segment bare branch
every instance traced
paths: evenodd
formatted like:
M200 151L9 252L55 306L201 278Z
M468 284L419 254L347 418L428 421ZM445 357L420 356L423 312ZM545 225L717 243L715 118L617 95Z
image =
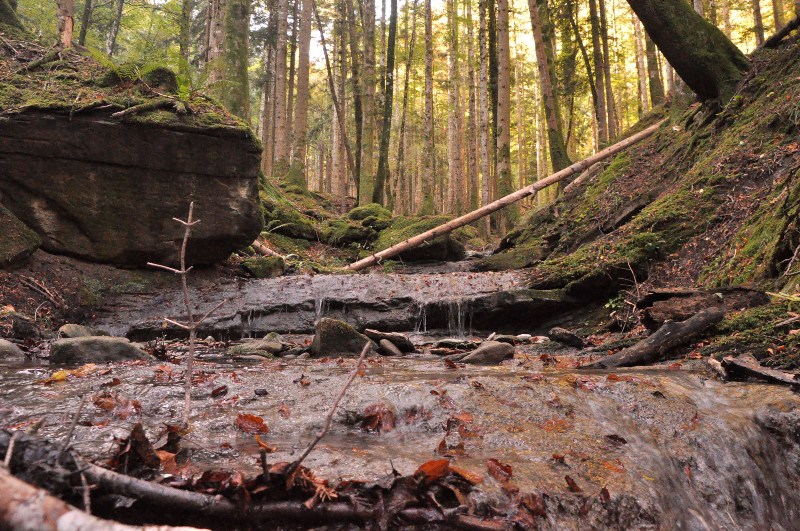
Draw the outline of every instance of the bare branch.
M167 318L163 318L164 321L168 323L179 327L186 330L190 330L190 327L184 324Z
M182 275L188 273L192 268L185 270L173 268L165 265L148 262L147 265L151 267L162 269L176 274Z
M205 321L207 318L217 310L230 301L230 299L225 299L218 304L201 317L196 321L195 325L198 325Z

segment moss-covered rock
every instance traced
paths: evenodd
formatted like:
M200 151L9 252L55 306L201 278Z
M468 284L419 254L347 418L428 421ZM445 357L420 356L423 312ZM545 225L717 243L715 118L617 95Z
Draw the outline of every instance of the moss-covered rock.
M240 264L255 278L273 278L281 276L286 272L287 267L283 258L274 256L260 256L246 259Z
M355 243L364 246L375 240L378 235L376 231L368 226L353 222L343 218L326 221L323 226L323 230L325 234L325 241L331 245L342 246Z
M372 248L373 251L381 251L447 222L452 218L446 214L436 216L406 217L398 217L392 220L391 225L380 233ZM467 250L458 238L460 233L456 232L438 237L417 247L408 250L398 255L399 259L407 261L424 260L438 260L451 261L463 259Z
M315 334L310 349L312 355L317 357L328 356L358 356L366 343L370 343L376 351L375 343L365 336L361 334L346 322L328 318L322 318L316 323Z
M392 213L384 207L376 203L370 203L370 204L359 206L351 210L347 215L348 218L355 221L362 221L368 218L376 218L391 219Z
M6 268L20 263L30 256L39 246L42 240L39 236L1 205L0 206L0 250L0 268Z

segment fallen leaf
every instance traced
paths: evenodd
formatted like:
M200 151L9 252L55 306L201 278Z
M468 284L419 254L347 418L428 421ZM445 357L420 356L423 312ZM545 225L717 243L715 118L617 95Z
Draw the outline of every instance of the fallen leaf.
M462 468L451 465L449 467L450 471L451 471L464 479L470 483L475 485L479 484L483 482L483 477L481 474L472 472Z
M216 398L224 396L228 393L228 387L227 385L223 385L221 386L216 388L212 390L211 395L212 398Z
M274 447L270 446L261 439L257 433L255 436L255 440L259 447L263 449L268 453L273 453L277 451L277 447Z
M415 473L415 475L423 474L427 480L431 482L441 478L448 472L450 460L446 459L438 459L429 461L420 466Z
M493 478L500 482L508 481L513 475L512 467L510 465L502 463L496 459L492 458L487 461L487 471Z
M371 405L366 408L361 425L362 429L369 431L383 432L387 433L393 430L396 424L396 417L393 411L384 404L380 403Z
M613 446L618 448L623 445L627 444L627 440L620 436L615 434L610 434L605 436L605 439Z
M611 501L610 493L606 487L603 487L600 492L599 497L602 503L605 504Z
M249 434L268 433L269 429L262 418L253 414L239 413L235 422L236 427Z
M445 358L443 361L447 369L453 370L458 368L458 366L454 361Z
M108 382L101 384L100 388L106 388L113 387L117 386L121 384L121 380L119 378L115 377L113 379Z
M583 489L579 487L575 480L568 475L566 475L565 480L571 492L579 493L583 492Z
M605 461L601 463L602 467L610 471L618 473L625 473L626 471L624 467L619 460L614 461Z
M278 409L279 414L282 418L287 419L290 417L290 409L286 403L281 403L281 404Z

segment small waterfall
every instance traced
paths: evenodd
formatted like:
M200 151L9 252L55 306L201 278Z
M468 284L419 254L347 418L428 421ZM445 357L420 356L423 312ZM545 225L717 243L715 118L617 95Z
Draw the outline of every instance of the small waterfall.
M447 302L448 322L448 333L451 337L464 338L472 334L472 317L471 304L463 299L455 299Z
M325 316L329 309L329 303L324 296L319 296L315 298L315 321L317 321L321 318Z
M418 311L415 325L414 330L415 333L427 333L428 329L427 326L427 306L423 301L418 304Z

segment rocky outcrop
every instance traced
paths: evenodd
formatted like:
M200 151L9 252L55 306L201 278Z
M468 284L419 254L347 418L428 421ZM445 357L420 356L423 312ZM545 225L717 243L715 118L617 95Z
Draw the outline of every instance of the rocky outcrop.
M41 238L11 213L0 205L0 250L0 268L5 268L20 263L33 253L41 243Z
M181 127L177 118L166 125L144 121L122 122L105 115L72 116L43 112L26 112L11 116L2 124L0 148L0 190L4 206L42 237L44 250L90 260L139 267L149 261L175 263L183 228L171 218L186 218L189 200L195 201L195 217L202 221L194 228L189 247L189 261L193 263L212 263L251 243L261 231L262 223L258 202L257 183L260 149L247 129L230 127Z

